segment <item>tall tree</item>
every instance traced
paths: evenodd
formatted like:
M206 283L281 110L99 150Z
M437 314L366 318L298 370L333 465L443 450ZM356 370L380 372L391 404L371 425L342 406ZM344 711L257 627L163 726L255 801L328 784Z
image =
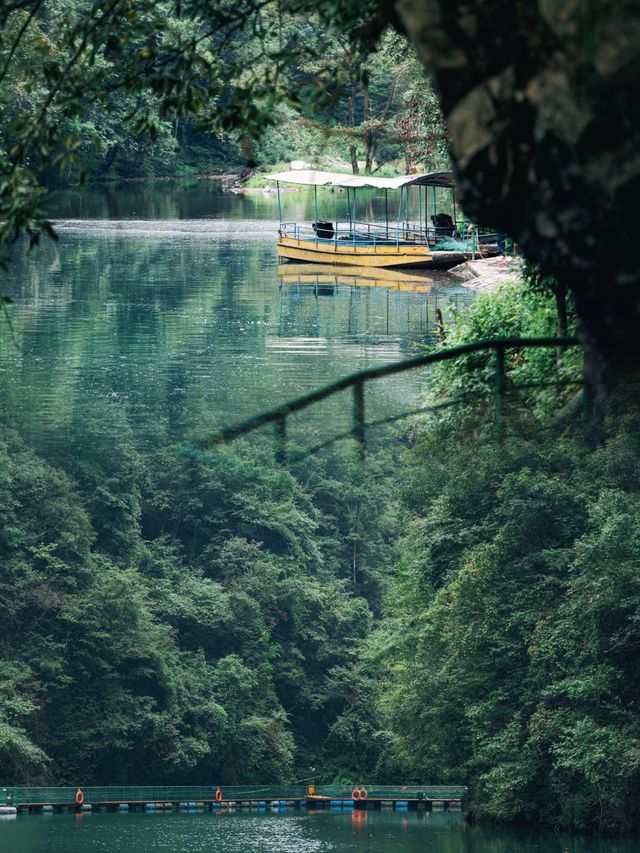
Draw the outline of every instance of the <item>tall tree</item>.
M612 388L640 373L640 349L638 342L640 266L637 259L635 215L640 177L640 105L636 94L640 67L640 6L632 0L601 0L597 3L560 0L532 4L526 0L498 0L489 4L464 0L400 0L394 7L383 5L382 19L392 20L396 8L404 28L435 77L447 123L466 213L483 223L491 224L514 235L527 257L572 291L587 350L587 372L597 398L603 401Z

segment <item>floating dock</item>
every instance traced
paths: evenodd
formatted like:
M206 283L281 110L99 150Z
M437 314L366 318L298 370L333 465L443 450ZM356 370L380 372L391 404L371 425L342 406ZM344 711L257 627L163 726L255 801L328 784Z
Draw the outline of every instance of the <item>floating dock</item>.
M5 814L23 814L45 812L122 811L214 811L237 808L273 809L288 808L338 808L369 809L392 808L398 810L418 809L460 811L468 789L464 786L356 785L228 786L224 785L202 786L146 786L6 787L0 788L0 808L6 809Z

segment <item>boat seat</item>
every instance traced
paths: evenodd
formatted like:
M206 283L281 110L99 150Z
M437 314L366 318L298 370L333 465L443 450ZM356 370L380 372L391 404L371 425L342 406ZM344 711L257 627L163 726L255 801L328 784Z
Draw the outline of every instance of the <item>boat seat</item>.
M312 222L312 227L318 238L323 239L333 239L335 233L333 223L325 221Z
M454 225L451 215L444 213L437 213L431 216L431 217L435 232L437 238L444 237L452 237L454 234Z

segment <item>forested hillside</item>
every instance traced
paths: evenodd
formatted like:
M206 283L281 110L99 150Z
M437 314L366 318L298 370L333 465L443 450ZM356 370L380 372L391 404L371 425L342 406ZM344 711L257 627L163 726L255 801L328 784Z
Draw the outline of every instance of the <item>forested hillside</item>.
M2 451L2 674L0 698L0 763L3 780L13 783L142 782L224 780L228 783L282 780L308 775L308 764L321 765L323 776L373 772L377 756L370 686L357 675L358 660L379 609L388 569L387 529L393 529L393 506L384 483L372 473L369 484L349 462L308 466L304 478L274 468L269 457L248 449L199 460L179 447L141 456L120 424L117 438L106 437L97 421L79 427L59 464L47 463L15 435L4 436Z
M637 831L640 806L639 565L640 467L636 196L638 182L637 11L630 3L423 2L407 3L239 3L18 0L0 5L0 268L52 230L43 213L46 190L92 179L213 173L304 159L318 166L374 172L443 167L449 159L440 107L415 51L432 66L449 127L464 211L480 225L507 230L539 269L520 283L479 299L440 345L493 337L580 333L583 348L508 349L505 422L499 430L490 393L494 364L482 353L439 366L424 384L424 402L436 405L457 394L461 405L416 418L385 434L364 465L347 441L286 468L276 465L270 440L246 441L205 454L198 441L221 413L203 412L200 433L175 443L142 441L122 409L102 397L45 427L37 406L14 390L24 420L0 436L0 784L232 783L298 779L467 784L470 817L596 831ZM27 360L12 327L10 302L1 295L6 340Z
M363 468L345 445L288 472L273 467L270 443L204 455L188 445L141 452L123 422L113 426L114 441L105 438L101 412L75 431L71 446L48 463L16 435L4 436L2 461L2 690L0 694L2 777L17 782L153 782L289 780L313 773L325 779L467 783L472 813L483 818L537 821L572 828L630 828L637 816L639 741L636 678L638 637L637 522L640 488L637 437L620 421L608 442L594 453L576 416L553 422L575 390L565 386L531 390L510 409L508 436L497 442L490 399L408 426ZM550 334L557 320L552 299L510 287L479 302L448 343L495 334ZM479 355L439 369L431 395L482 386L487 364ZM514 353L508 365L509 382L535 382L558 374L554 351L539 351L532 357ZM567 350L561 358L564 375L575 375L577 354Z
M262 12L257 30L247 22L229 38L203 31L203 20L195 13L175 19L168 4L159 3L145 11L130 9L123 24L114 24L104 44L96 45L86 64L73 69L77 77L63 87L56 104L45 109L60 150L45 167L44 179L49 186L76 184L80 181L150 176L184 176L248 171L263 163L267 166L304 158L318 166L360 170L437 168L448 162L445 130L433 90L411 47L399 36L388 31L378 50L369 56L348 37L322 28L317 15L283 14L277 23L269 9ZM0 44L9 60L0 77L1 150L10 158L15 147L31 146L56 79L74 59L73 47L82 35L83 4L44 2L32 14L27 7L8 16ZM242 84L264 87L264 97L253 106L263 134L251 142L237 125L243 120L235 111L248 108L229 106L230 115L224 124L215 117L221 101L241 91ZM163 73L173 75L169 84L145 73L145 61L160 57ZM280 50L284 54L276 86L268 66ZM54 140L52 135L43 146L35 145L29 156L47 158L46 145ZM173 74L186 75L188 63L194 79L175 82ZM90 99L83 96L82 85L97 87ZM152 26L166 30L155 39L150 35ZM66 33L71 43L52 37L52 33ZM233 20L221 7L219 21ZM280 98L272 108L268 102L278 92ZM188 58L173 55L180 51L192 51Z
M638 582L640 486L640 448L633 420L619 414L608 425L608 439L594 449L587 424L574 406L575 387L520 391L522 402L512 406L506 438L496 441L491 406L469 405L446 417L435 417L418 432L409 463L399 477L404 499L397 561L383 622L370 641L383 681L379 704L389 734L388 753L407 776L452 781L464 779L471 788L470 808L480 818L541 823L575 829L630 829L637 825L640 784L640 739L638 667L640 586ZM470 318L460 324L452 343L494 336L553 334L557 320L552 301L518 287L482 299ZM554 351L539 351L533 355L513 352L508 362L509 384L534 384L558 375ZM488 360L475 354L456 367L441 368L437 388L448 392L479 389L490 373ZM560 357L560 376L576 376L575 351L566 350Z

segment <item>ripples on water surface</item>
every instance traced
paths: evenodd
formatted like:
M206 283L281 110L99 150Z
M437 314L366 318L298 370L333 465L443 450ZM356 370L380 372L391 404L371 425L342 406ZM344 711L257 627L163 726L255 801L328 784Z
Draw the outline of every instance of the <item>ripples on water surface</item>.
M638 848L633 841L566 837L532 830L514 830L468 827L462 815L432 814L421 812L331 812L327 810L308 814L289 810L279 814L262 813L134 814L33 815L0 822L0 849L9 853L149 853L301 853L474 853L634 853Z
M249 240L270 238L273 245L278 226L276 220L165 220L130 219L114 220L97 220L65 219L53 221L56 231L60 234L78 234L88 238L96 236L141 238L150 236L159 238L177 236L192 239L203 238L237 240L245 241Z
M386 286L361 285L352 275L314 284L299 276L281 279L276 255L272 197L250 201L230 195L182 196L179 205L165 189L161 206L153 194L138 198L131 189L124 198L85 195L61 207L67 218L58 220L59 242L46 242L32 253L18 251L4 280L3 291L11 297L15 345L5 329L0 337L0 397L4 419L28 436L58 436L88 418L107 432L126 420L138 438L158 442L179 440L195 429L200 435L273 406L359 369L408 357L434 335L436 306L449 318L454 307L463 307L470 295L443 273L428 274L405 290L395 281ZM413 408L422 400L423 382L415 373L378 382L366 392L369 418ZM351 399L348 393L321 404L291 425L292 435L315 443L349 426ZM304 199L295 199L301 216L307 216ZM156 220L152 216L178 212L179 217ZM82 220L87 208L96 218ZM196 218L208 208L209 218Z

